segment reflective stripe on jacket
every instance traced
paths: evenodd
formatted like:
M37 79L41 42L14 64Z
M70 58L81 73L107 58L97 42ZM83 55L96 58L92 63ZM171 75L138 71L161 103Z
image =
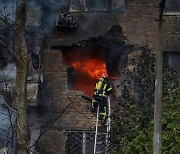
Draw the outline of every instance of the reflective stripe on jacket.
M109 93L112 89L112 86L111 88L110 84L103 82L102 85L101 89L99 91L99 96L108 97L106 96L108 91Z

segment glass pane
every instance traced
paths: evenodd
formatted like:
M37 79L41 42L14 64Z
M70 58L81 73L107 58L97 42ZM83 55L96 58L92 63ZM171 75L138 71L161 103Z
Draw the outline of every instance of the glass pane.
M180 0L166 0L165 5L165 12L180 12Z
M80 0L71 0L70 3L70 11L74 11L81 10L81 5Z
M107 9L106 4L106 0L91 0L90 3L90 10L99 11L106 11Z
M83 138L83 133L81 132L67 132L67 140L66 144L67 148L67 154L81 154L82 152L82 143L83 139L82 136Z
M93 154L94 148L94 142L95 136L95 132L86 132L86 154Z
M126 0L112 0L112 5L111 10L116 12L125 11L126 9Z

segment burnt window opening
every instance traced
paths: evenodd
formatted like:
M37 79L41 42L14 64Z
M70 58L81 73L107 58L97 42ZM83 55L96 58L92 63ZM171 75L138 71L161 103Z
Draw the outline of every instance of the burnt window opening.
M94 150L95 132L93 131L84 130L82 131L66 131L66 154L84 154L84 153L88 154L92 154ZM106 139L106 133L98 134L97 141L102 143L98 145L97 148L98 151L101 151L101 153L105 153Z
M164 14L180 14L180 0L166 0L165 3Z
M105 47L94 46L92 45L93 41L96 45L98 41L97 39L93 39L86 42L86 43L90 44L84 47L80 47L74 46L67 48L63 51L63 60L66 65L67 73L67 90L72 90L83 91L85 95L92 97L95 86L95 84L99 79L102 75L103 73L107 73L109 76L109 78L116 89L119 90L118 87L117 86L124 80L124 71L127 67L128 55L127 46L120 43L115 44L111 42Z
M109 12L119 12L126 11L127 7L127 0L70 0L70 12L83 11L92 11Z
M104 51L102 49L94 48L93 49L89 47L90 48L84 47L72 47L67 49L63 53L64 62L66 63L67 74L67 86L68 90L73 90L82 91L86 94L90 96L93 95L94 87L95 84L99 77L100 79L102 72L106 71Z

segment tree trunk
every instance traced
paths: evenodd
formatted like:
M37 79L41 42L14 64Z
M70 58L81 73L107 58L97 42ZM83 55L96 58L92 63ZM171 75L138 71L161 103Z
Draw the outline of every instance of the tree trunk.
M27 72L27 68L24 64L24 67L21 63L17 65L17 69L16 84L16 96L15 96L17 112L17 120L16 129L17 133L16 140L16 153L19 154L25 154L27 153L28 139L28 131L27 114L27 92L26 87L27 79L26 81Z
M16 22L15 29L15 52L14 57L17 71L16 72L16 90L15 97L17 113L16 134L16 153L19 154L27 154L28 152L27 145L28 147L28 129L27 110L28 107L27 102L27 80L28 60L28 54L26 42L25 37L25 31L26 11L26 0L19 0L17 1L16 14L16 19L15 24Z

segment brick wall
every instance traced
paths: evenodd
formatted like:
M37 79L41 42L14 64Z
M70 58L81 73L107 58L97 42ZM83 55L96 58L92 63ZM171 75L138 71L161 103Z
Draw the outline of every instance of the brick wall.
M57 27L54 29L53 34L51 38L46 40L46 44L57 46L55 45L62 46L60 45L70 46L74 44L77 44L83 40L88 40L91 38L97 38L104 35L107 32L115 25L119 25L122 29L122 33L126 36L126 43L134 45L148 45L150 48L155 49L157 40L157 24L156 20L158 16L157 11L157 1L153 0L154 1L142 0L136 0L132 1L128 1L127 11L119 13L98 13L100 12L93 13L83 12L85 13L77 12L70 13L78 22L77 28L73 30L66 30L64 31Z
M42 135L41 141L39 146L38 151L40 151L41 154L65 154L65 144L66 136L64 131L60 130L54 130L50 129L49 131L48 129L48 134L43 136Z
M44 79L41 94L41 103L43 110L43 125L42 130L47 127L47 123L58 116L66 107L70 103L72 103L66 110L53 124L48 132L48 136L43 136L40 143L40 150L42 153L53 154L53 153L64 154L65 142L66 138L65 134L65 130L75 130L94 129L96 117L90 113L90 103L85 101L80 97L82 94L81 92L67 91L67 78L66 65L64 65L61 51L51 49L51 47L71 46L79 44L82 41L87 41L92 38L106 38L106 34L108 34L115 25L119 25L122 29L119 34L112 35L109 41L113 41L118 39L119 43L123 41L123 34L126 38L125 43L129 45L146 46L155 51L157 47L157 35L158 29L156 20L158 17L157 11L158 1L156 0L148 1L150 0L130 0L128 4L128 8L126 12L120 13L80 13L71 13L72 16L77 19L78 23L77 29L64 31L57 27L55 28L51 37L45 40L44 44L48 46L43 51L43 71ZM180 20L179 16L164 16L163 31L163 50L173 51L174 49L179 51L180 27ZM122 36L117 39L117 35Z
M46 133L41 139L38 150L43 154L64 154L65 148L66 139L65 132L67 130L95 130L96 116L90 112L91 107L91 103L81 98L82 92L68 91L67 88L67 78L66 65L64 65L62 58L62 52L59 50L54 50L50 50L44 51L43 56L43 75L44 73L43 83L41 89L41 100L40 105L42 105L42 127L41 132L46 129L50 124L51 126Z
M147 45L151 48L156 48L157 32L157 24L155 20L157 17L157 3L155 3L152 1L141 1L135 0L137 1L133 1L129 2L128 7L126 22L126 30L127 42L128 44L139 45Z
M167 51L169 52L173 51L180 52L180 15L164 15L163 18L164 21L163 24L162 32L163 36L163 51Z

